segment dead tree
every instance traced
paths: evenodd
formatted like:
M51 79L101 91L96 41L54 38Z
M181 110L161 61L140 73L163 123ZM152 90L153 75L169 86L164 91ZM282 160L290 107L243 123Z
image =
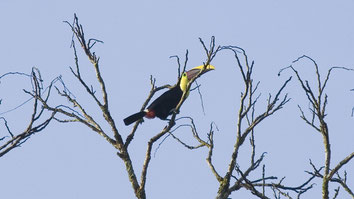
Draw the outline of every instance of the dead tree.
M191 128L192 134L199 144L195 146L190 145L178 138L171 132L172 137L174 138L184 146L190 149L197 149L206 146L209 150L206 160L212 172L219 184L216 199L227 199L233 193L243 188L248 190L257 197L264 199L273 197L265 194L265 189L271 189L274 198L279 199L283 196L287 198L292 198L288 192L294 192L299 197L314 185L310 183L315 177L311 177L302 184L296 187L288 186L283 183L285 177L280 179L275 176L267 176L265 173L265 165L261 166L265 154L263 152L258 158L256 152L255 136L256 128L263 120L267 119L281 109L289 102L288 94L282 94L287 85L291 81L291 77L287 79L274 95L269 94L266 107L258 114L255 107L260 97L257 91L260 82L256 82L253 78L254 61L250 62L245 50L236 46L223 46L220 50L227 50L232 52L236 61L236 65L241 74L244 90L241 94L240 103L237 120L237 124L235 128L235 138L234 147L230 159L226 173L221 174L213 164L214 140L214 131L213 124L210 125L210 129L207 135L207 139L202 139L196 127L192 118L189 118L191 123L182 125L187 126ZM251 149L250 162L247 168L241 168L238 163L238 159L241 148L248 147L246 140L249 139ZM261 168L263 175L256 179L251 179L251 174Z
M34 69L30 75L33 87L32 92L24 91L34 98L34 106L31 120L25 131L16 135L11 131L4 117L0 118L4 123L8 133L11 138L6 140L9 136L0 137L0 142L6 141L0 148L0 157L23 143L32 135L46 128L50 121L55 120L61 123L68 123L79 122L98 134L116 149L117 156L124 162L126 171L136 197L140 199L146 199L145 186L147 182L147 175L151 159L152 148L159 141L163 142L163 136L171 136L188 149L209 148L206 157L206 161L219 184L216 199L226 199L233 193L241 189L246 189L256 197L264 199L273 198L279 199L283 197L288 198L299 197L313 187L312 180L316 178L322 178L323 199L328 199L329 192L328 187L329 182L337 182L353 197L353 193L346 183L347 179L345 171L344 177L340 176L339 170L353 158L353 152L331 169L331 152L328 127L325 118L325 110L327 103L327 96L323 91L328 81L331 71L337 67L331 67L322 85L317 63L307 56L299 57L294 63L303 58L309 58L315 64L318 83L318 92L317 97L308 82L303 80L294 66L288 66L295 74L312 106L310 112L313 119L309 120L300 107L301 117L305 122L321 133L324 141L326 159L323 167L318 168L311 162L314 171L308 172L310 176L301 185L293 187L283 184L284 178L280 178L270 175L266 175L265 167L262 163L266 153L256 154L256 138L257 126L263 121L282 109L289 101L288 94L283 94L287 85L291 80L291 76L282 84L275 93L268 96L266 105L261 112L257 106L260 96L257 89L260 83L253 79L254 61L250 62L245 50L236 46L217 47L213 36L208 46L200 39L206 55L204 66L208 66L219 51L232 51L236 62L236 67L240 72L245 90L241 94L236 126L234 132L234 145L226 172L222 174L213 161L215 144L214 139L214 130L215 126L212 122L204 140L200 135L194 122L193 118L187 117L191 123L176 126L176 117L187 96L185 92L166 126L149 139L141 171L136 172L129 152L129 146L134 140L135 134L141 123L136 121L128 135L124 140L111 114L105 82L100 70L100 59L92 50L94 46L102 41L95 39L87 39L76 15L75 14L73 23L66 22L73 32L72 45L76 67L70 68L71 72L90 97L103 115L104 121L99 120L89 113L88 108L83 106L79 98L73 96L63 81L53 80L47 88L43 89L41 77L38 70ZM77 42L92 65L92 69L95 73L100 92L96 92L89 82L85 80L81 73L77 46ZM189 145L174 135L174 132L182 126L190 127L192 135L199 144L195 146ZM141 110L145 109L156 92L170 87L170 85L156 86L155 81L151 76L151 90L146 100L142 105ZM250 147L252 151L249 155L250 161L246 167L240 167L239 162L241 148ZM70 105L54 104L48 100L54 89L62 97L68 101ZM178 81L186 68L188 59L188 50L183 67L177 56L178 70ZM202 74L203 70L188 83L187 92L191 87L192 83ZM263 172L261 176L255 178L253 174L259 170ZM47 119L43 120L44 111L50 111ZM107 124L110 128L107 132L103 126ZM272 194L266 193L266 189L270 189ZM337 189L334 198L338 195L339 189ZM62 89L57 86L58 81ZM318 123L313 122L317 119Z
M175 124L175 120L180 108L185 100L187 96L185 92L166 126L148 141L146 153L139 180L130 156L129 147L133 140L140 123L136 122L126 139L123 138L116 125L115 121L111 115L108 98L108 94L103 76L100 71L100 58L92 50L96 43L102 43L102 41L95 39L86 39L82 25L79 22L75 14L73 23L66 22L70 27L73 33L72 44L75 60L75 68L70 68L72 73L98 107L102 114L106 123L99 123L97 119L88 113L88 107L84 107L80 102L80 100L72 95L63 82L61 82L65 89L55 88L58 94L68 100L72 106L67 106L62 104L56 105L52 105L40 95L35 93L31 95L42 104L43 108L57 114L54 119L62 123L67 123L78 122L83 124L101 136L111 145L117 150L118 157L124 162L126 171L136 197L142 199L146 199L145 187L147 179L146 177L151 159L151 152L154 144L163 136L168 133ZM100 92L96 92L94 88L85 80L81 74L78 54L76 46L77 41L91 63L96 75L98 83L100 87ZM209 49L202 43L206 53L206 60L204 64L204 69L188 83L187 90L189 90L192 84L202 73L211 62L215 56L219 49L215 45L215 41L213 37ZM145 102L140 110L144 110L156 92L171 86L167 85L156 87L154 78L151 78L151 90ZM107 132L101 127L108 124L111 132ZM187 64L187 58L182 71L183 73ZM179 63L179 76L181 67ZM34 79L38 83L38 79Z
M307 59L311 61L315 68L317 86L310 85L309 80L305 80L298 70L292 65L282 69L279 74L286 69L290 69L295 74L302 89L305 93L308 101L310 103L309 112L310 113L307 117L302 108L298 105L301 115L301 117L305 123L312 127L313 129L321 134L323 141L325 158L324 165L318 168L310 161L313 171L307 171L311 176L322 179L322 199L329 199L329 183L332 182L338 183L348 194L354 198L353 191L347 186L347 172L344 170L344 177L339 173L340 169L350 161L354 156L354 152L353 152L345 157L333 167L331 165L331 161L332 157L329 130L327 121L325 119L327 114L326 109L328 101L328 96L325 92L326 86L329 80L331 73L334 69L338 69L350 71L354 71L353 69L342 67L332 67L328 70L324 79L322 79L318 64L309 56L304 55L293 61L293 65L303 59ZM335 190L335 194L333 198L336 198L339 192L339 187Z
M8 153L15 148L19 147L29 139L33 134L43 131L47 127L54 117L56 113L54 110L49 116L45 114L45 110L39 102L38 98L30 98L27 102L33 100L33 110L28 123L24 130L20 132L13 132L8 124L6 117L2 116L0 118L4 123L4 129L6 129L8 135L0 135L0 157ZM24 92L32 96L39 96L46 102L50 96L49 92L45 93L45 89L41 83L42 81L40 75L39 70L35 68L32 68L31 75L27 74L18 72L10 72L0 76L0 79L4 78L4 77L12 75L23 76L30 78L32 86L32 91L23 90ZM20 108L22 106L19 106L13 110Z

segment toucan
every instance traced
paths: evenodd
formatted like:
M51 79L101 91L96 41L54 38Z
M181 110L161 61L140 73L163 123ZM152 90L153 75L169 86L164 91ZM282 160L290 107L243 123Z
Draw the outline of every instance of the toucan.
M215 69L215 67L211 65L206 66L202 65L194 68L188 71L183 73L177 84L164 93L153 101L145 110L138 112L129 116L123 120L125 125L129 125L139 120L144 117L151 119L157 117L162 120L166 120L169 115L173 113L174 110L180 101L184 91L186 91L189 81L194 77L199 74L200 71L203 70L202 74ZM187 91L188 96L189 91Z

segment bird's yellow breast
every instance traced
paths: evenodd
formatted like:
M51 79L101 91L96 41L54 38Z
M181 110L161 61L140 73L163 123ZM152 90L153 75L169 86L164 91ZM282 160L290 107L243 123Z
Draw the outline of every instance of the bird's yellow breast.
M180 86L179 84L181 90L184 92L186 91L188 86L189 80L188 80L186 72L185 71L182 75L180 82ZM189 93L189 92L188 90L187 93L187 97Z

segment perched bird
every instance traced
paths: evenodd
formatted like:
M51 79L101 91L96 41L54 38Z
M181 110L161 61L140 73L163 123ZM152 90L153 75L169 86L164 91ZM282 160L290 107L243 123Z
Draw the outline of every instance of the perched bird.
M200 65L188 71L183 73L182 76L177 84L157 98L144 110L136 113L128 117L123 120L125 125L129 125L140 119L144 117L151 119L157 117L164 120L168 117L168 115L172 114L174 110L180 101L184 91L186 91L189 81L199 73L204 67L204 65ZM205 70L202 72L205 73L216 68L211 65L207 65ZM186 94L188 95L189 90Z

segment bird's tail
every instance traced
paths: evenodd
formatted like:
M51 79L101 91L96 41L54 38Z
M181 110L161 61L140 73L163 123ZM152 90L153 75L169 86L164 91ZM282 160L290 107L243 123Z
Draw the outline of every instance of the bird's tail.
M141 112L138 112L134 114L129 116L123 120L125 124L125 125L129 125L144 117L146 114L147 113L143 111L139 111Z

